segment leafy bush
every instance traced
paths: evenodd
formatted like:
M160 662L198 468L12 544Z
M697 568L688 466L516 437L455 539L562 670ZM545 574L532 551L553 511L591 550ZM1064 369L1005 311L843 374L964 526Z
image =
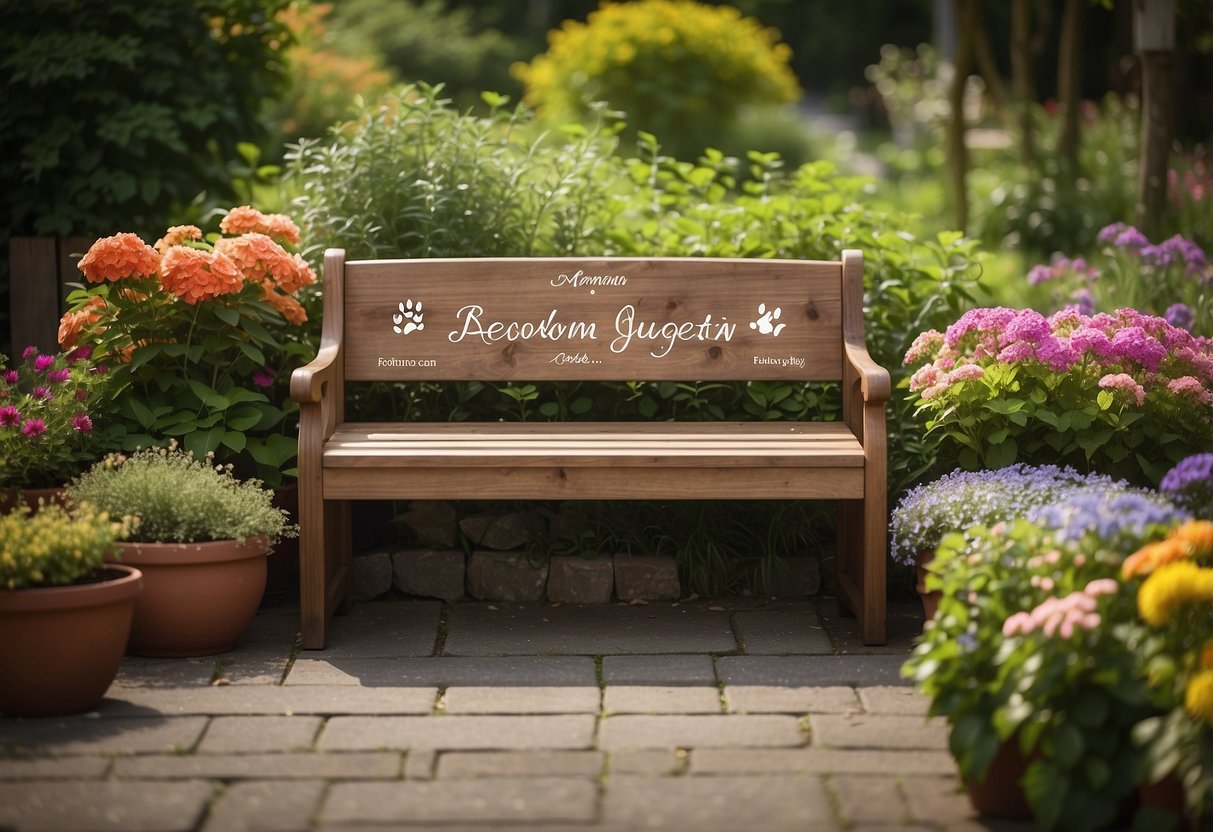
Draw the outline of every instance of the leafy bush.
M568 20L549 34L549 50L528 64L517 64L511 69L526 85L525 101L545 116L558 119L586 117L591 101L604 101L626 113L634 128L654 133L679 153L701 152L707 136L717 135L733 126L743 105L791 102L800 96L797 82L788 65L791 52L774 30L728 6L711 6L685 0L645 0L624 4L605 3L584 22Z
M70 515L61 505L47 502L34 514L27 505L20 504L10 513L0 516L0 589L11 590L30 588L67 586L86 578L102 564L105 556L115 550L114 542L125 538L138 523L129 516L120 521L111 521L109 515L87 505L78 506Z
M288 38L275 16L287 0L164 0L151 4L134 0L49 0L37 3L0 1L0 82L5 90L5 105L0 111L0 185L8 210L0 225L0 240L17 234L58 235L93 232L119 225L144 230L158 227L174 205L185 204L207 189L228 190L221 161L232 155L237 140L256 140L262 133L259 118L262 102L277 90L285 75L278 53Z
M67 498L71 504L91 504L114 516L135 516L141 520L131 539L146 542L188 542L246 538L265 534L273 543L280 538L297 536L297 528L288 523L285 511L272 505L273 493L256 480L238 481L233 475L231 466L215 466L210 454L202 461L172 443L166 448L147 448L129 456L112 454L75 479L67 488Z

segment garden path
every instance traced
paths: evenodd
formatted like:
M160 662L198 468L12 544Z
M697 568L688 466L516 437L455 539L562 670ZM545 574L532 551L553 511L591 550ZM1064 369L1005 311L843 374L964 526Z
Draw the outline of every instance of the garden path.
M528 604L442 603L397 598L355 605L351 614L335 620L327 651L297 652L298 602L269 598L245 638L226 655L201 659L127 659L101 707L91 715L49 720L0 719L0 830L196 830L487 829L600 830L938 830L1021 829L979 822L960 793L942 724L924 719L926 701L898 679L898 667L922 621L915 602L891 602L887 646L863 648L852 619L840 619L831 600L746 599L589 607Z

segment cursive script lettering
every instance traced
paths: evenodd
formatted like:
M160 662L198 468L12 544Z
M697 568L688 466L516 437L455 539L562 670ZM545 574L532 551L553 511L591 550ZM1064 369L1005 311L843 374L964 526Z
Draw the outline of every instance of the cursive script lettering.
M708 313L700 324L690 321L680 323L668 322L661 324L654 322L636 321L636 309L630 304L621 308L615 319L615 328L618 335L610 344L611 352L620 353L627 350L633 340L662 342L650 352L651 357L662 358L668 355L678 341L700 341L715 340L732 341L737 326L724 320L714 323L712 314Z
M568 286L575 287L587 286L596 287L607 287L626 286L628 281L626 275L587 275L579 269L572 275L562 273L550 281L550 285L554 287Z
M537 321L492 321L486 324L481 319L484 314L483 307L470 303L457 311L456 318L463 321L462 329L449 332L448 339L453 343L458 343L469 337L479 337L483 343L490 344L503 340L512 342L536 339L557 341L562 340L596 340L596 323L580 321L566 323L556 320L558 310L553 308L545 319Z

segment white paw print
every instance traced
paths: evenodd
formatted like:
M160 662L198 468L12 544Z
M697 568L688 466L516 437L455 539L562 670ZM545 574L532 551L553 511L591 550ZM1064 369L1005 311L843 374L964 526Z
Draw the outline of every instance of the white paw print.
M758 309L758 320L749 323L750 329L757 329L760 334L777 337L787 324L781 323L773 323L781 317L782 311L780 306L768 312L765 303L760 303Z
M394 333L407 335L415 331L424 330L422 307L422 302L418 301L415 305L411 298L397 305L400 312L393 314Z

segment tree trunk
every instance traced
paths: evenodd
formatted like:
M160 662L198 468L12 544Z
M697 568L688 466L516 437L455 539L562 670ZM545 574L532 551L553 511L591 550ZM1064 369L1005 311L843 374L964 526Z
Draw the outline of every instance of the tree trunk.
M973 11L974 47L976 61L985 82L991 106L1000 122L1005 121L1007 96L1005 86L994 56L979 5L975 5Z
M1079 121L1081 100L1080 79L1080 56L1082 43L1083 23L1087 0L1066 0L1061 25L1058 74L1058 94L1061 123L1061 131L1058 142L1058 150L1064 169L1072 181L1077 174L1080 139L1080 125Z
M952 197L956 228L962 231L967 229L969 209L967 191L968 156L965 135L964 93L967 78L971 70L975 45L975 31L976 0L956 0L959 39L953 76L949 92L949 119L947 124L946 143L950 192Z
M1175 16L1173 0L1133 0L1135 49L1139 52L1142 74L1142 106L1138 193L1135 209L1135 224L1149 236L1155 236L1159 229L1166 202L1168 160L1171 140L1174 109L1174 84L1173 55L1175 35Z
M1035 135L1032 111L1035 97L1034 82L1030 0L1013 0L1011 24L1011 50L1012 88L1018 115L1021 157L1030 167L1035 161Z

